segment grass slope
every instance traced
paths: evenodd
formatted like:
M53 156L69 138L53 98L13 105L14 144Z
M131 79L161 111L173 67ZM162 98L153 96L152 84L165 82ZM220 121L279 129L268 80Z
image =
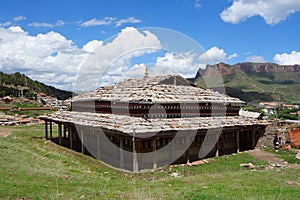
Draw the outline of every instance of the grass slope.
M232 96L237 97L247 102L257 103L263 101L275 101L300 102L300 73L283 72L273 73L262 73L264 72L256 73L247 73L242 71L234 74L228 75L223 76L222 78L218 77L200 77L196 80L196 84L200 86L200 87L209 88L223 87L234 88L233 90L228 90L228 95Z
M254 158L245 153L210 159L209 163L203 165L191 167L184 167L180 166L171 170L167 167L155 172L135 174L118 171L108 167L92 158L61 147L43 139L43 126L36 125L5 128L0 126L0 133L13 133L8 136L0 137L0 199L115 199L228 199L299 199L300 195L299 185L300 181L299 176L300 170L291 168L273 169L257 169L253 171L240 167L241 163L251 162L257 165L267 165L267 163ZM175 171L181 176L176 178L169 175Z

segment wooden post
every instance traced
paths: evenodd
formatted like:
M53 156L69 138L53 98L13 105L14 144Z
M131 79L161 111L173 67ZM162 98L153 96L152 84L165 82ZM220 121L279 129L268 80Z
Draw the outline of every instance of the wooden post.
M254 150L255 146L255 141L256 143L255 139L256 137L255 136L255 132L256 132L254 128L252 131L252 140L251 138L252 143L252 147Z
M219 153L220 143L219 144L221 137L220 137L218 138L217 139L216 146L216 150L215 157L219 157ZM222 133L221 132L221 134L222 134Z
M63 126L63 136L65 140L67 136L66 132L67 132L65 124Z
M50 121L50 139L52 142L53 135L52 134L53 132L52 127L52 123L54 123Z
M190 139L187 135L185 142L185 146L186 144L188 146L188 150L187 148L186 153L187 163L189 163L189 151L190 145L188 145L190 141Z
M153 152L154 156L153 157L153 169L156 169L157 167L157 150L156 146L157 147L156 140L155 136L152 140Z
M97 136L97 141L96 145L97 151L96 157L99 161L101 158L101 152L100 147L101 149L100 142L100 134L98 131Z
M47 141L48 137L48 121L45 120L45 138Z
M237 148L236 152L239 153L240 151L240 143L239 130L237 130L236 135L236 144Z
M124 166L124 159L123 150L124 152L123 147L123 138L120 138L120 145L119 149L120 153L120 168L122 168L123 170Z
M70 127L69 130L69 135L70 145L70 149L73 149L73 127Z
M177 139L173 138L171 141L172 143L172 147L171 145L172 151L172 163L175 162L176 158L176 154L175 141Z
M81 153L84 154L85 153L84 146L84 137L83 130L80 130L81 138L80 136L81 140Z
M58 124L58 133L59 141L59 145L62 145L62 124Z
M137 158L136 145L135 137L132 137L133 147L133 172L137 172L138 170L138 162Z

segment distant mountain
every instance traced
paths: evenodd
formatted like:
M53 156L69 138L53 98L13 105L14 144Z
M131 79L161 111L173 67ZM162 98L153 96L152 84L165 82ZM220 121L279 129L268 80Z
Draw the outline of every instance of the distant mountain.
M251 63L247 62L245 63L240 63L233 65L229 65L224 63L220 63L215 65L207 65L206 69L199 69L195 78L195 83L200 86L206 88L211 88L227 94L231 96L237 97L247 102L257 103L263 101L277 101L300 102L300 65L280 65L272 63Z
M34 96L39 93L45 93L43 94L54 96L61 100L63 100L73 96L73 93L69 91L66 91L54 88L55 87L45 85L45 84L33 80L23 74L22 74L18 72L12 74L8 74L1 72L0 73L0 97L6 96L9 95L15 97L19 97L23 91L23 96L29 98Z

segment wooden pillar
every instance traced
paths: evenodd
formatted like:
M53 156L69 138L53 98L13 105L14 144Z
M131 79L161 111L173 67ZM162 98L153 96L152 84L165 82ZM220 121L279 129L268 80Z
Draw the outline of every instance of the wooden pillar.
M59 145L62 145L62 124L58 124L58 135L59 141Z
M157 150L156 146L157 147L156 140L155 136L152 140L153 151L152 151L154 155L153 158L153 169L156 169L157 167Z
M123 145L123 138L120 138L120 145L119 149L120 153L120 168L122 168L123 170L124 166L124 156L123 152L124 154Z
M236 152L239 153L240 151L240 141L239 130L237 130L236 135L236 145L237 149Z
M101 151L100 147L101 149L100 142L100 134L98 131L97 136L97 141L96 146L97 150L96 157L99 161L101 158Z
M252 136L251 134L252 138L251 136L252 146L253 150L254 149L256 145L254 144L256 144L255 141L256 143L255 138L256 138L255 135L256 130L254 128L252 131Z
M190 145L187 144L189 144L190 140L190 138L188 137L186 137L186 141L185 141L187 146L188 146L188 149L186 150L187 162L188 164L189 162L189 151Z
M70 145L70 149L73 149L73 127L69 127L69 135Z
M65 140L67 136L66 131L67 133L67 129L64 123L63 128L63 136Z
M132 137L133 147L133 172L137 172L138 170L138 162L137 158L136 145L136 141L135 137Z
M174 137L171 142L172 142L172 147L171 145L172 151L172 164L176 159L176 151L175 144L176 146L175 141L176 143L175 139L176 141L175 137Z
M53 131L52 128L53 124L51 123L54 123L50 121L50 125L49 123L50 127L50 139L52 142L53 134L52 136Z
M220 137L218 138L217 139L216 146L216 150L215 157L219 157L219 154L220 142L221 137ZM222 134L222 133L221 132L221 134Z
M48 137L48 121L45 120L45 138L47 141Z
M84 144L84 137L83 130L80 130L80 132L81 138L80 136L81 140L81 153L84 154L85 153Z

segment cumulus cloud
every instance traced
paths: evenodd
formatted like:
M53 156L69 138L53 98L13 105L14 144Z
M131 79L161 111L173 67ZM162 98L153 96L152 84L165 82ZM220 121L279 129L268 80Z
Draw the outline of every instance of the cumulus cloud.
M58 33L52 31L45 34L39 34L35 36L31 36L20 27L16 26L17 27L4 28L0 28L1 41L0 50L0 70L9 73L18 71L30 76L30 77L45 83L53 85L60 85L59 88L68 89L72 89L72 84L71 80L75 78L79 64L86 58L87 54L86 52L73 45L72 41L68 40L63 36Z
M250 56L245 59L249 62L253 62L260 63L266 62L264 58L265 57L259 56L253 55L255 56Z
M267 1L263 0L234 0L232 5L224 10L220 15L221 19L225 22L236 24L246 20L248 18L255 16L261 16L265 20L267 24L273 25L278 23L286 19L289 15L294 13L300 11L300 0L290 0L286 1L278 0Z
M276 54L273 59L275 63L283 65L289 65L300 64L300 52L294 51L293 50L290 54L286 53L280 54Z
M223 49L217 48L219 47L214 46L199 56L199 58L198 58L201 63L212 64L220 62L224 62L226 59L227 54L226 53Z
M195 53L191 52L185 52L177 54L172 53L170 52L166 52L164 56L160 57L157 57L156 62L153 68L150 72L154 75L171 74L176 74L180 75L184 77L194 77L195 73L198 69L196 66L197 56Z
M85 45L83 48L85 51L90 52L94 49L94 50L84 62L78 76L78 80L76 83L76 90L89 90L94 88L97 84L104 85L109 83L112 84L123 79L128 73L126 74L130 68L130 59L155 52L162 47L161 46L159 39L152 33L148 31L140 31L132 27L128 27L121 30L121 31L111 42L107 43L92 41Z

